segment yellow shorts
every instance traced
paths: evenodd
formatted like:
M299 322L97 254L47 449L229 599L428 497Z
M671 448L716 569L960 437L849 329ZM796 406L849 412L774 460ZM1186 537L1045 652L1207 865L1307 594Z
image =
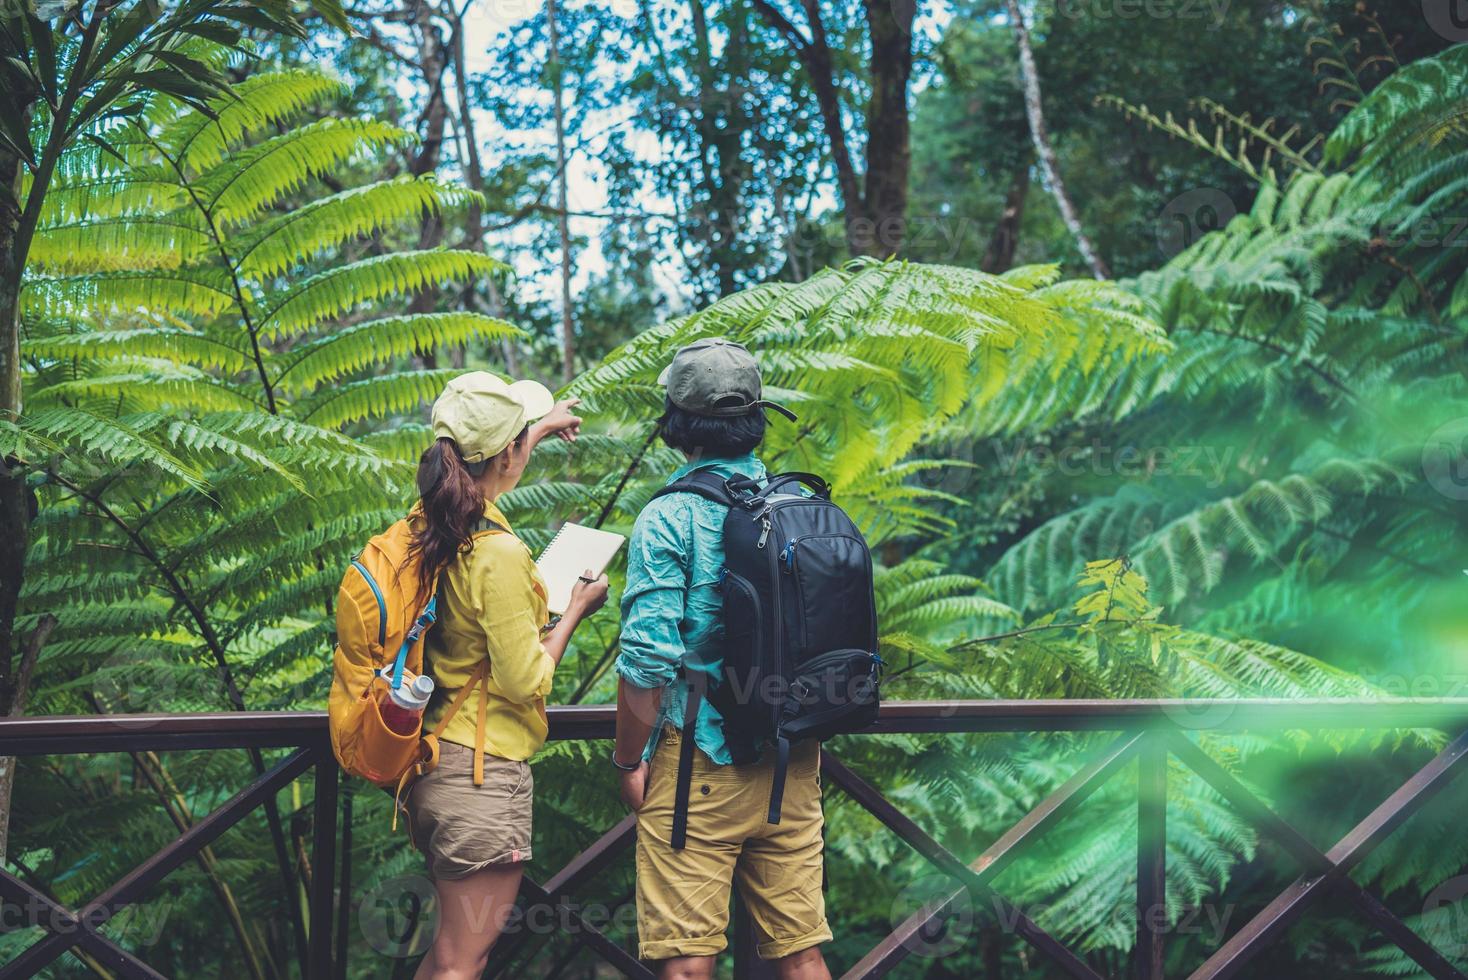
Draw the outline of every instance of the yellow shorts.
M800 743L792 747L779 825L766 823L773 769L771 757L749 766L717 766L701 751L694 751L686 847L675 851L670 844L680 738L677 733L664 733L652 762L647 796L638 816L636 860L640 957L650 960L719 954L726 946L732 883L736 880L760 939L757 955L768 960L783 957L831 940L823 896L823 830L818 742Z

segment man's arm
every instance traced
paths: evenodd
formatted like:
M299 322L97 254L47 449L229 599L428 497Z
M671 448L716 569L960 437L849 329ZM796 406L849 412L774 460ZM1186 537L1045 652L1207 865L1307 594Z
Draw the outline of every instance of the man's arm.
M613 757L619 767L636 766L630 770L623 768L620 774L623 801L634 811L640 809L644 803L649 765L641 759L660 709L664 688L640 688L630 684L623 677L619 682L616 718L616 738Z
M624 800L635 810L642 805L648 767L641 761L660 711L664 689L673 680L685 654L680 628L684 613L688 583L686 535L679 526L688 513L666 498L650 505L639 518L629 545L627 582L623 597L622 649L616 664L619 681L615 759L620 766L635 765L637 769L621 772Z
M641 761L644 750L650 739L661 705L664 688L641 688L627 682L626 678L620 678L618 690L614 757L620 765L629 766Z

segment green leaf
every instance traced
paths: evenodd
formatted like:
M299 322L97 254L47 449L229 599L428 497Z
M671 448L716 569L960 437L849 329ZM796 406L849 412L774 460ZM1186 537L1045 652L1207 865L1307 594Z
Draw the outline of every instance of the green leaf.
M149 0L138 0L121 17L114 14L106 19L106 34L102 43L97 46L88 62L82 69L81 80L87 84L93 83L121 52L136 42L153 22L159 18L161 12L159 6Z
M204 20L184 25L178 29L183 33L201 38L231 49L238 49L243 33L238 29L220 21L208 20Z
M326 22L349 35L354 34L342 4L337 0L310 0L310 6L321 15Z
M208 105L209 100L220 94L219 86L190 76L181 71L161 69L149 69L127 73L126 77L130 83L136 87L153 89L172 95L193 106L201 112L213 118L216 112Z
M54 41L50 25L35 15L27 14L24 20L36 58L36 70L39 75L40 86L53 106L58 102L57 87L59 81Z

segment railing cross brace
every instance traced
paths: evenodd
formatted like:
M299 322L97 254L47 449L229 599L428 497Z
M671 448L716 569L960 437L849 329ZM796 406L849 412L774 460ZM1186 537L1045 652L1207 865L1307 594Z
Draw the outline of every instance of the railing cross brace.
M860 805L941 870L960 881L975 898L982 897L1012 925L1016 933L1072 976L1084 980L1103 980L1097 972L986 883L1007 860L1012 844L997 852L982 871L971 868L945 848L881 794L828 752L822 751L822 771ZM1122 736L1103 756L1104 763L1080 784L1087 793L1120 763L1118 756L1130 756L1142 735ZM877 976L896 963L894 958L877 972L859 963L846 977ZM1018 838L1027 836L1042 824L1038 821L1019 833Z
M654 975L634 956L587 922L569 903L573 891L613 862L618 855L636 840L636 814L629 814L549 879L543 886L526 876L522 880L522 891L527 902L548 905L565 914L575 929L574 938L630 977L640 980L653 980ZM503 936L491 951L488 977L500 976L525 941L524 930L512 936Z
M55 924L39 923L50 932L8 963L0 966L0 980L32 976L80 943L95 953L103 953L110 960L120 953L130 961L120 967L126 975L153 978L162 976L102 936L98 930L122 908L141 899L152 886L211 843L276 791L300 776L318 760L319 749L312 747L299 749L195 824L162 850L153 855L73 915L47 899L48 910L58 910L64 914ZM32 901L36 892L0 869L0 882L12 894L18 885Z
M118 972L122 977L149 980L165 980L160 974L106 937L86 926L76 913L64 907L9 873L0 868L0 897L29 908L43 911L53 925L77 937L76 944L89 953L101 964ZM15 961L6 965L7 972Z
M1429 974L1439 980L1465 980L1465 975L1348 876L1351 869L1452 779L1456 768L1468 755L1468 732L1463 733L1355 827L1326 853L1319 850L1192 741L1178 732L1169 739L1172 751L1198 774L1306 867L1307 871L1245 925L1192 974L1189 980L1220 980L1236 975L1265 945L1295 922L1315 899L1332 888L1344 894L1372 922Z

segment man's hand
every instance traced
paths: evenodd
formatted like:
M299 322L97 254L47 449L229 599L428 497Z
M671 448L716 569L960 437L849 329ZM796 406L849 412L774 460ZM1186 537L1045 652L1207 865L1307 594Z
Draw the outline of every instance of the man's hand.
M574 442L579 434L579 430L583 419L573 413L573 409L580 404L580 399L574 398L557 402L549 413L539 420L536 424L541 429L542 435L555 435L567 442Z
M620 771L621 791L621 796L625 804L634 812L639 811L645 803L649 770L649 764L644 761L635 770L627 771Z

